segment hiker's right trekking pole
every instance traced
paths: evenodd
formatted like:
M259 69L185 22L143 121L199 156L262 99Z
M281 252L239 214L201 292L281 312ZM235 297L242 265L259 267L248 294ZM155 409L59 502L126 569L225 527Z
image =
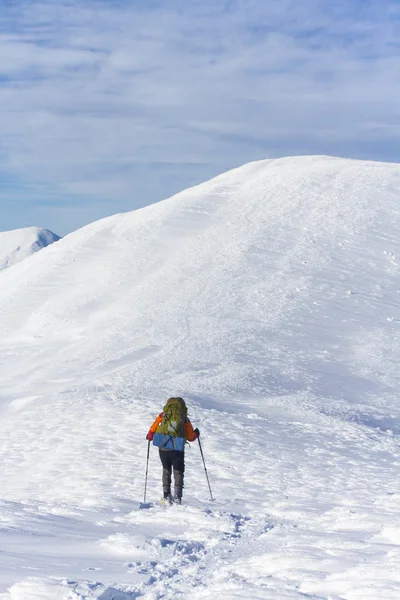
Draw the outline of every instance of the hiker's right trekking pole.
M209 480L207 469L205 463L203 452L200 440L200 437L198 437L199 446L201 454L204 467L207 480L210 493L211 500L214 501L214 498L213 498Z
M145 479L144 498L144 504L146 501L147 481L148 475L149 456L150 450L150 441L149 439L148 444L147 458L146 469Z

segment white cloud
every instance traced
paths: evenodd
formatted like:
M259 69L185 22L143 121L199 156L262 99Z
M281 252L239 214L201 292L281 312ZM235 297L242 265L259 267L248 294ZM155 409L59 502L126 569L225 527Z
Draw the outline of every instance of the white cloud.
M341 0L330 6L321 0L269 2L261 0L152 3L124 2L71 2L26 2L4 10L0 22L0 152L3 168L23 181L53 187L55 197L58 192L116 200L121 209L142 205L244 162L275 155L305 153L328 153L397 160L394 149L399 140L400 60L398 38L399 9L388 1L350 4Z

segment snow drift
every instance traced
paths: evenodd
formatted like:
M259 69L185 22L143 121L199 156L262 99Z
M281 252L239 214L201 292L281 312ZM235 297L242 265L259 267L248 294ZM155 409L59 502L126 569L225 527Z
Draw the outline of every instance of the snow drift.
M5 269L23 260L34 253L60 239L60 237L46 229L32 227L15 230L0 232L0 271Z

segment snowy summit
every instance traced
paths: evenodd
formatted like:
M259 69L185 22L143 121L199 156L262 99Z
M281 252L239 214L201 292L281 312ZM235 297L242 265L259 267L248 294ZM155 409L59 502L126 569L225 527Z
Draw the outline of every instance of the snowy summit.
M397 600L400 596L400 488L398 483L400 443L399 371L400 339L400 165L311 156L262 161L248 164L147 208L94 222L0 275L0 379L1 383L0 474L0 600L174 600L178 598L240 600ZM152 507L142 509L148 428L169 396L184 396L191 418L198 427L215 502L211 500L197 443L187 449L183 506L160 507L161 471L157 450L151 446L147 495Z
M47 229L32 227L15 230L0 232L0 271L12 266L45 247L60 239L61 238Z

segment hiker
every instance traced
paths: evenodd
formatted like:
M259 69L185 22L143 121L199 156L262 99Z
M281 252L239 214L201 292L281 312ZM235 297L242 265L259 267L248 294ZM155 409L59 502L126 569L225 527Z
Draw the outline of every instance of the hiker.
M186 441L193 442L201 435L198 428L194 429L187 415L187 408L184 400L179 397L175 398L169 398L162 412L158 416L150 428L146 438L159 448L159 453L163 469L162 476L163 494L162 503L173 503L181 504L185 466L184 461L184 449ZM172 468L174 473L174 496L171 495L171 490Z

